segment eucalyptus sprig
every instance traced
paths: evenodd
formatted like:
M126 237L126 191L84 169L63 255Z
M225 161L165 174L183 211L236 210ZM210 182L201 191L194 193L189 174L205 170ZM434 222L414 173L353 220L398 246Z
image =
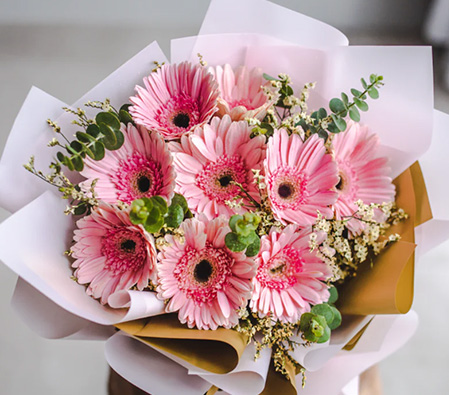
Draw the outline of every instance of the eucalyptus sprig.
M243 215L234 215L230 217L229 224L231 231L225 237L225 244L232 252L240 252L246 250L245 253L249 258L257 255L260 249L261 243L260 238L256 231L261 221L261 217L256 214L248 212Z
M76 139L70 142L62 133L60 127L54 122L48 119L47 123L52 127L54 131L62 136L67 143L61 144L58 140L54 139L50 142L49 146L58 146L66 150L67 155L60 151L55 155L59 162L70 170L82 171L84 167L84 159L88 156L94 160L98 161L104 158L105 154L105 150L117 150L124 144L124 136L120 129L122 123L126 124L133 121L128 111L129 105L122 106L119 111L110 106L108 101L103 102L90 102L85 105L90 107L107 109L107 111L99 112L94 119L89 119L82 109L73 110L68 108L64 108L65 111L78 117L72 122L85 130L76 132Z
M379 88L384 85L382 76L371 74L369 85L363 77L361 80L363 91L353 88L350 91L352 95L351 101L348 95L342 91L341 98L332 98L329 103L330 115L325 108L321 108L311 114L311 122L307 122L304 118L300 120L298 124L306 131L312 134L316 133L321 137L326 140L329 132L334 134L346 131L347 124L344 118L348 116L355 122L359 122L361 118L360 111L364 112L368 111L369 107L366 101L368 96L373 99L379 98Z
M150 198L144 197L140 199L137 199L132 202L129 216L132 223L137 225L141 224L148 233L159 233L163 227L170 228L177 228L183 222L185 218L191 218L192 214L188 208L186 199L181 194L175 194L169 207L166 200L160 196L153 196Z
M304 339L311 342L323 343L329 340L331 331L337 328L341 324L342 318L340 313L334 305L338 298L338 294L335 287L329 288L330 296L328 302L312 306L311 312L303 313L300 320L299 329L302 333Z

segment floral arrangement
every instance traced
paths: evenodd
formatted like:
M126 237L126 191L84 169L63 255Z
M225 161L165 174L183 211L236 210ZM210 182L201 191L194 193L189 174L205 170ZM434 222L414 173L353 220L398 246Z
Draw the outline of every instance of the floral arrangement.
M153 57L154 70L148 69L124 102L88 94L83 106L63 107L62 127L60 120L47 120L53 135L48 145L54 149L47 174L37 164L39 152L24 167L55 190L68 202L65 209L65 258L73 292L88 307L68 308L72 313L102 325L115 325L125 342L135 339L152 347L202 377L233 372L243 360L265 366L263 385L257 384L250 392L273 393L272 385L282 385L286 393L307 391L307 353L327 349L323 363L333 357L332 338L342 338L338 350L355 348L377 313L392 313L391 309L372 301L372 289L384 280L384 273L398 272L392 281L394 312L406 313L411 305L410 294L397 303L397 290L414 252L413 228L431 219L426 191L418 164L393 177L388 156L382 151L380 136L360 119L379 96L385 77L373 74L336 96L315 98L313 94L320 81L296 81L274 62L270 69L210 61L206 50L195 60L166 64ZM216 377L207 381L212 392L220 388L235 393ZM144 389L164 393L125 373L118 372ZM66 309L66 302L37 286L39 290ZM197 348L200 341L216 342L209 352ZM298 373L303 387L295 384ZM269 76L274 67L277 77ZM406 280L408 290L413 278ZM52 204L50 211L61 209Z

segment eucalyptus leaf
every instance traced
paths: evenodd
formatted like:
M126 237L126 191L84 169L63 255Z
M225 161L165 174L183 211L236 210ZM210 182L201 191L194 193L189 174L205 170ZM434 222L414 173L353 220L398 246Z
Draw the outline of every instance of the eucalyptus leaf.
M172 204L168 209L167 215L165 218L165 222L167 226L173 228L177 228L182 222L184 218L184 212L183 208L179 205L174 205Z
M354 97L360 97L362 96L362 92L359 91L359 90L352 88L351 90L351 94L352 93Z
M252 257L256 256L259 252L260 251L261 241L259 237L256 238L254 242L249 245L248 246L245 252L247 257Z
M241 215L232 215L229 220L229 225L232 231L235 232L236 232L236 225L237 221L242 220L243 220L243 216Z
M225 244L229 249L230 250L234 252L240 252L244 250L247 246L247 245L240 242L236 233L230 232L225 237Z
M184 211L184 215L185 213L186 215L189 210L188 204L184 196L180 194L176 193L175 193L172 199L171 204L174 205L178 205L182 207Z
M155 207L158 207L159 211L160 211L161 215L165 215L167 213L168 209L166 200L162 197L157 195L156 196L152 196L150 199Z
M374 87L373 87L368 90L368 95L373 99L377 99L379 98L379 94L378 90Z
M333 330L337 328L341 325L342 319L342 317L340 311L333 306L330 306L333 312L334 318L332 322L328 323L330 329Z
M312 313L323 316L325 318L328 325L334 320L334 314L332 308L328 304L324 303L322 304L314 305L311 310Z
M349 111L349 115L352 120L356 122L359 122L360 120L360 113L356 106L352 106Z
M368 111L369 107L367 103L365 101L355 98L354 101L357 106L360 110L365 112Z
M347 108L346 107L343 101L337 98L334 98L330 100L329 105L330 110L334 113L338 113L343 111Z
M96 124L99 125L103 123L109 126L113 129L120 129L120 121L118 117L114 114L110 112L100 112L96 115L95 120Z

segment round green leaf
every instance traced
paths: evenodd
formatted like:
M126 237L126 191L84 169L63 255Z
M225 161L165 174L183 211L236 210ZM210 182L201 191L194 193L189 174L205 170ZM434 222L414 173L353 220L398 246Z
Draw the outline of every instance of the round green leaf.
M349 115L352 120L356 122L359 122L360 120L360 113L356 106L352 106L349 111Z
M239 233L236 235L238 235L238 239L241 243L246 245L247 247L250 243L251 245L258 237L258 236L254 231L250 231L247 236L245 236Z
M242 220L243 220L243 216L241 215L232 215L229 220L229 225L232 231L235 232L236 232L236 225L237 221Z
M378 90L374 87L373 87L368 90L368 95L373 99L377 99L379 98L379 94Z
M183 209L184 214L186 214L189 210L189 208L186 199L181 194L175 193L175 194L172 199L171 204L174 205L178 205L182 207Z
M87 148L86 153L93 159L97 161L101 160L104 158L105 154L105 148L102 142L95 142L97 143L90 144Z
M333 330L340 326L342 321L342 317L341 314L338 309L337 310L334 306L330 306L333 312L334 316L334 318L332 322L328 323L330 329Z
M323 316L325 319L327 324L328 324L334 320L334 316L332 308L328 304L322 303L324 304L315 305L312 307L311 312L317 315Z
M247 246L247 245L240 242L236 233L230 232L225 237L225 243L226 245L229 249L230 250L234 252L240 252L244 250Z
M117 140L116 133L115 133L113 128L110 126L104 123L97 124L99 125L100 131L103 135L102 141L106 149L110 150L114 150L118 142Z
M328 341L330 337L331 331L329 327L327 326L325 327L324 328L324 332L322 336L318 338L317 343L324 343Z
M354 101L358 108L362 111L368 111L369 107L367 103L365 101L355 98Z
M360 97L362 96L362 92L361 92L358 90L353 88L352 90L351 88L351 93L352 93L354 97Z
M119 111L119 115L120 121L121 122L125 124L132 123L133 121L132 117L131 116L128 111L122 109Z
M259 237L257 237L257 239L247 247L246 252L245 252L247 257L253 257L257 255L258 255L259 251L260 251L261 241Z
M343 102L345 105L346 107L349 103L349 99L347 95L347 93L346 95L343 91L341 94L341 99L342 97Z
M345 110L346 109L345 105L343 101L337 98L334 98L330 100L329 105L330 110L334 113L338 113Z
M179 205L172 205L168 208L168 212L166 217L165 218L165 222L167 226L173 228L177 228L182 222L184 218L184 212L183 208Z
M163 197L156 195L157 196L152 196L150 199L154 206L154 207L158 207L159 211L160 211L161 215L165 215L167 213L168 209L167 203L165 199Z
M327 112L325 108L320 108L318 111L318 119L322 119L327 117Z
M94 124L90 124L86 129L86 133L95 138L97 138L100 134L100 130L98 126Z
M120 128L120 121L118 117L114 114L110 112L101 112L96 115L95 121L97 125L103 124L102 123L107 125L113 129L115 129L119 130Z
M79 204L74 210L74 215L79 216L79 215L83 215L87 210L87 205L85 204Z
M329 303L335 303L338 299L338 292L335 286L331 286L328 290L329 290L330 296L328 302Z

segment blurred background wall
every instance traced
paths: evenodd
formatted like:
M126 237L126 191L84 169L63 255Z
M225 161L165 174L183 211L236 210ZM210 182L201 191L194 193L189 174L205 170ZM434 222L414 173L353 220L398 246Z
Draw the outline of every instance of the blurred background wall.
M167 55L171 38L197 34L210 0L0 0L0 153L2 150L15 117L30 87L34 85L70 104L150 42L156 39ZM43 340L33 333L12 313L9 304L16 276L0 264L0 395L19 395L27 393L53 395L106 394L107 367L103 355L103 345L99 343ZM449 348L449 340L442 331L449 326L449 320L434 301L449 302L449 294L445 282L448 277L449 245L445 245L431 253L417 268L415 308L422 317L422 323L415 338L402 350L381 364L384 394L441 394L446 392L448 382L445 371L449 364L449 354L436 351ZM426 44L426 38L421 34L432 2L424 0L276 0L274 2L331 24L343 31L353 44ZM436 108L449 110L449 98L439 83L444 65L442 51L436 50ZM9 214L0 209L0 221ZM440 328L437 332L441 337L435 335L434 328Z

